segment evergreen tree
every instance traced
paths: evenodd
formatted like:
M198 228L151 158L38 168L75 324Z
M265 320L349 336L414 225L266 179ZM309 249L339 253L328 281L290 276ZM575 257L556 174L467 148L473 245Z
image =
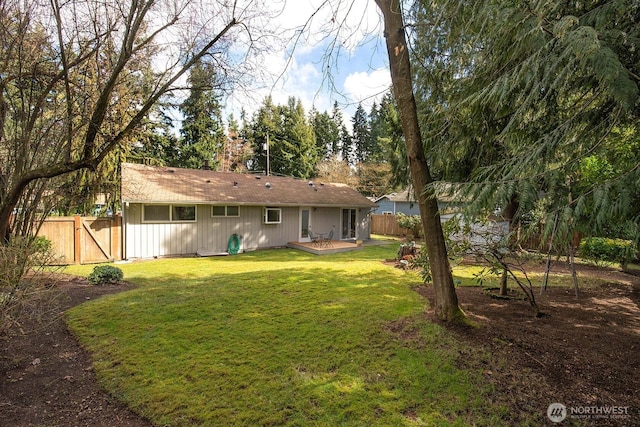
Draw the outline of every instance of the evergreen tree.
M214 169L219 161L218 156L224 141L224 128L221 113L218 90L219 86L213 65L199 60L192 69L188 81L190 90L189 96L179 107L184 117L181 132L179 160L173 166L192 168L201 168L206 162Z
M315 110L312 110L310 117L311 124L314 130L316 140L318 155L320 159L325 159L332 155L339 145L340 141L340 130L337 124L329 113L325 112L321 113Z
M131 153L127 157L129 161L146 164L165 165L174 165L179 163L179 154L178 139L173 130L173 122L170 116L166 113L166 109L169 108L169 104L159 104L142 124L140 131L136 133L137 137L137 142L133 145Z
M218 166L218 170L227 171L231 171L245 173L249 170L248 165L249 160L253 157L253 152L250 143L244 137L238 122L231 113L228 119L228 125L227 134L221 152L221 160Z
M364 162L368 160L371 154L370 139L370 131L368 117L361 103L359 104L352 118L352 142L354 145L354 156L356 162Z
M247 126L247 137L253 143L254 157L250 164L250 169L254 171L262 171L275 174L305 178L309 178L313 175L318 159L318 154L314 131L307 119L301 101L294 98L289 99L287 105L274 105L270 96L266 97L260 109L254 114L254 118ZM267 156L267 142L270 154ZM267 169L267 157L269 162L269 166Z
M344 140L344 133L346 130L342 113L336 100L333 106L331 114L331 118L335 126L338 130L338 135L336 140L332 141L331 145L328 149L329 155L338 156L341 152L342 143Z
M636 1L580 2L499 3L488 0L470 3L442 0L438 1L420 1L417 8L416 47L413 60L417 62L419 95L426 139L432 148L434 162L446 177L457 178L474 183L464 187L473 197L475 211L516 202L522 214L542 206L548 231L559 217L560 236L566 236L577 227L589 232L604 229L610 222L628 222L630 228L638 229L638 218L634 206L640 174L638 160L608 162L613 174L600 174L598 179L587 179L589 167L608 159L620 146L637 147L638 102L640 98L639 75L640 52L635 48L640 40L640 11Z
M281 108L282 124L281 132L272 152L274 153L274 173L307 179L313 176L318 158L318 151L314 130L308 121L301 101L290 97L286 106Z
M390 189L403 189L410 185L410 177L405 144L404 137L396 104L392 95L389 91L383 98L378 109L378 113L376 127L377 131L378 146L382 153L384 159L389 165L390 175L389 185Z
M386 134L386 126L384 120L382 109L382 105L379 106L378 104L374 102L370 110L368 118L369 120L369 140L367 144L369 154L368 155L368 161L380 163L386 160L384 149L385 148L381 143L381 139L385 138Z
M354 151L352 139L346 127L343 123L340 128L340 156L344 162L345 162L349 165L353 164L355 159L354 156Z
M253 159L249 162L249 169L254 172L258 172L267 173L267 143L271 146L273 139L277 139L277 131L280 127L280 117L278 109L273 103L271 96L266 96L260 108L256 111L251 119L246 121L243 127L243 134L251 143L254 155Z

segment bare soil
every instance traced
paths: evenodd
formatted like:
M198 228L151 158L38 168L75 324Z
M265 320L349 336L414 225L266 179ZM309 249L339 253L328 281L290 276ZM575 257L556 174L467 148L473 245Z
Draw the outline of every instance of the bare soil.
M607 281L600 286L581 289L577 299L573 289L551 287L541 294L538 288L535 293L537 303L545 316L536 319L528 301L521 299L494 299L479 288L457 288L457 296L466 314L477 326L471 327L445 325L460 341L473 344L471 354L460 354L459 362L461 366L481 370L485 381L494 386L493 401L487 404L499 403L508 405L510 424L556 425L547 416L547 409L551 403L563 403L569 412L567 418L561 425L571 424L607 426L640 426L640 278L620 271L590 266L579 266L578 279L598 278ZM584 412L602 411L615 406L628 413L617 416ZM417 291L433 303L433 291L431 286L418 286ZM554 267L554 272L570 273L566 266ZM528 271L542 270L544 266L529 266ZM580 413L571 414L571 407ZM433 313L426 313L433 319Z
M640 426L640 278L617 271L581 266L579 278L598 277L607 281L604 285L581 290L577 300L572 289L551 288L542 295L537 293L538 303L547 316L535 318L527 301L519 299L505 300L493 299L479 288L461 288L457 290L461 305L476 327L456 327L445 325L468 350L461 350L458 361L461 367L481 371L484 379L494 390L487 405L502 404L508 407L506 421L512 425L553 425L546 416L548 406L556 401L570 407L627 407L628 414L621 418L593 415L588 419L570 419L561 424L581 423L585 425ZM92 368L91 355L83 349L68 331L62 317L65 310L88 300L132 288L127 284L93 286L78 278L66 278L57 282L55 288L62 293L57 308L46 315L42 324L24 324L25 334L16 334L1 339L0 366L0 427L21 426L151 426L150 422L140 417L101 389ZM417 286L416 290L432 302L433 294L430 286Z
M23 333L17 333L1 339L2 349L0 353L0 427L53 426L82 426L103 427L126 426L152 426L149 422L132 412L123 404L100 388L93 369L91 356L68 331L62 316L65 310L84 302L108 294L132 288L126 284L97 286L88 284L85 280L68 277L57 282L52 292L56 293L55 306L45 313L40 322L31 321L22 325Z

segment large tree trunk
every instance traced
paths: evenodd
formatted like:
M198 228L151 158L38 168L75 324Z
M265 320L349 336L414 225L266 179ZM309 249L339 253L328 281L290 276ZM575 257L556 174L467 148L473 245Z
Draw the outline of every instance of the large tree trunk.
M433 281L435 298L435 312L438 317L447 321L457 321L465 318L459 307L438 210L437 200L433 195L423 190L433 181L429 170L419 127L417 111L413 90L409 57L400 5L398 0L375 0L384 17L385 35L394 94L397 103L404 135L411 175L417 195Z

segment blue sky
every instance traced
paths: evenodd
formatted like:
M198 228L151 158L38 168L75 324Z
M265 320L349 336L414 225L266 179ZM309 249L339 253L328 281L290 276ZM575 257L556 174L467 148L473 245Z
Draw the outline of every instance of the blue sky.
M227 111L232 111L237 118L242 107L250 114L259 106L264 97L270 94L276 104L284 104L290 96L301 99L307 113L313 107L320 111L331 111L335 100L342 108L345 121L348 126L359 101L368 112L373 101L378 101L390 86L390 78L382 33L381 19L374 2L370 0L291 0L284 2L275 2L276 6L281 8L277 21L271 23L282 29L295 28L307 23L307 29L303 37L299 38L291 60L289 60L291 45L279 53L273 52L260 60L272 81L256 81L256 87L249 100L246 93L233 96L227 101ZM329 45L340 46L339 52L328 49ZM327 60L329 51L332 56Z

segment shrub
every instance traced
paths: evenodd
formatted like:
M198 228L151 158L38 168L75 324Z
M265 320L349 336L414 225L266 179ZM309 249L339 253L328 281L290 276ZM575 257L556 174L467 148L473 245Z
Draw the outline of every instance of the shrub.
M54 309L55 301L55 295L51 292L52 288L51 284L55 282L55 274L59 268L49 266L56 261L51 242L43 237L13 236L8 242L0 243L0 336L8 333L13 328L24 328L26 321L32 319L38 321L43 313Z
M617 262L621 264L624 269L629 261L636 259L636 250L631 240L614 239L599 237L590 237L582 240L579 247L579 255L584 258L595 261L596 263L605 261L612 262Z
M122 270L116 267L108 265L102 265L100 266L96 266L88 277L89 282L95 285L99 285L107 283L117 283L123 279L123 274Z
M396 216L396 220L399 226L402 228L410 230L414 237L416 238L420 237L420 233L422 228L422 224L420 215L414 215L410 216L399 212Z

